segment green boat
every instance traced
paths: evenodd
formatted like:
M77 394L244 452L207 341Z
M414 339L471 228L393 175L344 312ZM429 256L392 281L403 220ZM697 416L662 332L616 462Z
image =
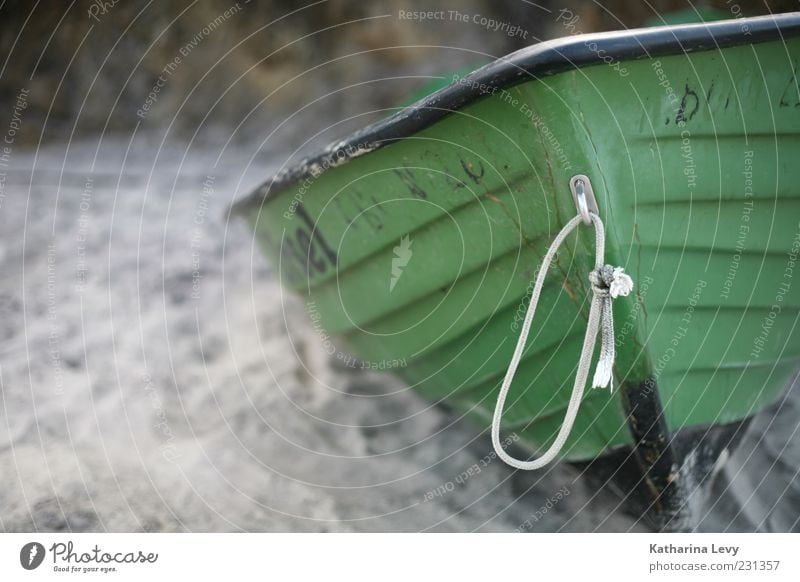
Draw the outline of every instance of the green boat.
M795 273L800 252L800 12L782 15L577 36L536 44L476 70L393 115L279 172L232 208L247 219L285 286L302 296L331 353L347 362L353 353L361 366L397 373L428 400L448 406L488 427L528 308L535 274L559 230L576 215L576 186L593 196L605 227L605 262L623 266L635 284L632 294L614 299L614 390L587 390L559 458L585 468L587 478L610 483L627 501L627 508L662 530L691 528L691 508L746 428L750 417L781 399L800 364L800 270ZM566 238L548 271L531 332L503 410L502 431L520 456L538 455L555 442L569 402L594 293L587 275L594 269L595 240L592 228L580 226Z

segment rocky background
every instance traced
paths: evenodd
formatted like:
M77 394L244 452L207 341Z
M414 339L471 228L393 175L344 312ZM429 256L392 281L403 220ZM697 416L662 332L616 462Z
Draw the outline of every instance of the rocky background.
M5 0L0 9L0 53L5 59L0 72L0 98L11 101L23 86L31 90L26 126L19 139L31 144L108 131L169 130L171 135L187 137L216 126L234 139L261 139L289 114L321 97L320 105L307 113L320 119L318 126L372 109L395 106L424 82L423 77L486 61L536 42L568 34L558 16L563 9L578 17L576 31L588 33L663 23L677 12L706 14L715 9L720 17L800 10L798 0L717 0L690 3L685 0L653 0L649 2L570 0L543 0L539 2L476 0L443 1L405 0L295 2L291 1L167 0L146 4L124 0L79 0L66 6L58 1ZM400 16L405 13L432 10L456 11L467 16L477 15L519 28L518 32L454 19L421 21ZM145 117L138 114L161 75L167 79ZM407 77L396 82L373 82L376 78ZM182 61L165 75L165 68L179 56ZM292 143L292 131L287 131L282 143ZM353 85L370 81L368 90Z

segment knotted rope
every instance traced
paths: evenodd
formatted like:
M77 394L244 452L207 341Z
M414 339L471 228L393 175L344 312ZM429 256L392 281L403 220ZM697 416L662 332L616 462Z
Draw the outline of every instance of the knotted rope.
M533 470L545 466L559 454L569 436L581 402L597 337L598 328L602 328L600 354L593 381L593 388L609 386L612 378L615 353L612 300L619 296L627 296L633 288L633 281L622 268L604 264L605 244L605 234L603 222L597 214L589 213L591 221L595 228L596 241L595 250L595 268L589 275L593 296L587 326L572 393L562 425L555 440L548 450L538 458L530 461L523 461L510 456L500 445L500 427L506 398L524 350L548 269L561 244L583 219L580 214L569 221L558 234L545 255L535 281L534 287L517 344L499 393L493 417L491 432L493 446L498 456L506 463L518 469Z

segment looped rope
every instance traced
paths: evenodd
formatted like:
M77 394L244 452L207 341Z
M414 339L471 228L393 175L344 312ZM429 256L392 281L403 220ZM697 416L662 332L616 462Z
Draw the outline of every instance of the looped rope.
M600 355L593 380L593 387L607 387L611 380L615 355L612 304L613 298L628 295L633 287L633 281L622 268L604 265L605 243L605 232L603 222L597 214L589 213L596 233L595 257L595 268L589 275L593 296L587 326L572 393L563 422L554 442L546 452L538 458L530 461L523 461L510 456L502 447L500 441L500 428L505 401L525 347L547 272L556 253L565 239L583 220L579 214L566 224L554 239L543 260L535 281L534 287L517 344L499 393L493 417L491 432L493 447L499 457L506 463L518 469L531 470L543 467L555 458L564 446L574 423L583 394L599 327L602 327Z

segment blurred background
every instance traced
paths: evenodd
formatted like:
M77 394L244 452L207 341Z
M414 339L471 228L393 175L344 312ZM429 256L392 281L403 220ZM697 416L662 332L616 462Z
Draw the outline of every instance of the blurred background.
M112 131L154 130L185 138L214 129L233 139L264 139L287 115L304 107L304 115L318 117L317 129L366 110L396 106L423 84L423 79L476 63L482 63L528 45L568 34L559 15L565 9L578 18L575 32L608 31L703 18L720 19L798 10L797 0L711 0L704 2L657 0L648 2L571 0L533 2L476 0L432 3L421 0L336 1L298 2L275 0L266 2L210 0L192 2L168 0L143 4L119 0L62 2L5 0L0 41L4 58L0 88L4 102L11 102L23 86L31 90L25 125L18 139L28 144ZM494 30L470 19L466 23L448 14L445 19L425 20L402 17L403 13L436 10L454 11L470 17L476 15L516 27ZM289 129L273 138L288 146L308 139ZM137 116L160 77L166 79L150 109ZM178 56L182 61L168 68Z
M291 1L6 1L0 2L0 133L5 137L0 180L0 531L626 531L644 528L624 514L612 493L588 489L577 470L564 465L531 475L517 474L497 461L463 483L456 479L492 450L486 434L419 399L393 377L339 367L327 357L300 304L285 295L243 224L227 221L227 205L299 155L386 115L427 83L446 79L449 71L487 62L516 49L565 34L800 10L800 2L787 0L685 1L475 0ZM797 529L800 491L794 481L800 447L792 438L798 427L798 402L792 390L782 405L758 420L716 484L711 502L698 513L698 531ZM412 11L454 11L469 17L425 20L403 16ZM555 508L541 505L564 487L567 491ZM576 27L568 32L557 16L568 13ZM483 19L509 25L492 29Z

